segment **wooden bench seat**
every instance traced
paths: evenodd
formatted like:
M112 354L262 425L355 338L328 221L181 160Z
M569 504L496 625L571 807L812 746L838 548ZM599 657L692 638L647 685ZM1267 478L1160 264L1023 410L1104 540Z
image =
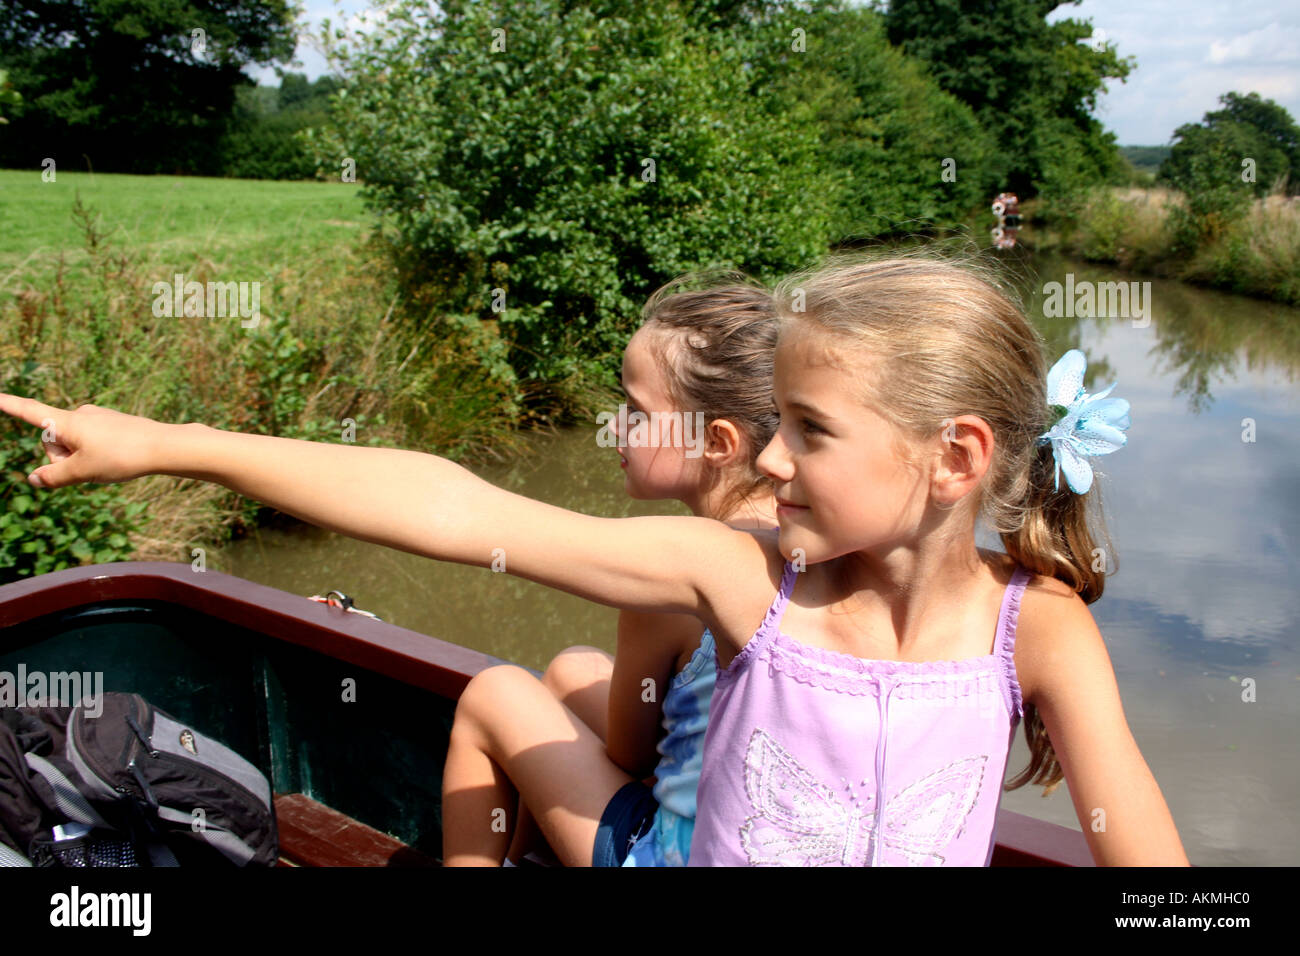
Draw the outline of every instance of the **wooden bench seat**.
M279 837L280 866L336 867L341 866L384 867L437 867L439 861L411 848L394 838L357 821L300 793L276 794L274 801Z

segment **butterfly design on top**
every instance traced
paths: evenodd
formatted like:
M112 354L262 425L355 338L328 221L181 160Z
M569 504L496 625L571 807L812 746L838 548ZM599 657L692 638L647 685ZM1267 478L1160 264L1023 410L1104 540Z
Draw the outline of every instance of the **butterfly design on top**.
M1054 490L1059 489L1060 475L1063 471L1070 489L1080 495L1090 490L1094 472L1083 456L1098 456L1108 454L1124 446L1127 440L1125 432L1130 426L1129 401L1118 398L1108 398L1115 384L1094 395L1089 395L1083 387L1086 358L1080 350L1071 349L1049 371L1047 379L1047 400L1057 417L1051 428L1037 439L1040 445L1052 444L1055 463Z
M877 838L882 844L881 863L891 863L886 854L915 866L944 865L942 851L960 833L979 796L987 756L966 757L956 761L910 784L886 802L881 833L876 833L875 812L869 802L865 808L822 783L768 733L755 728L746 753L744 787L754 812L740 828L741 841L751 865L802 866L866 866L872 863Z

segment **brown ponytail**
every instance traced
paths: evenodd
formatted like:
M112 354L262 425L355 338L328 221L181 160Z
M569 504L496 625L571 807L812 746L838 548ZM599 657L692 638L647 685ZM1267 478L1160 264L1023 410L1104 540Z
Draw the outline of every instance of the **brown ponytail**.
M1022 526L1013 532L1002 532L1001 538L1008 554L1033 573L1056 578L1068 584L1089 604L1099 599L1103 592L1111 551L1109 539L1105 548L1098 547L1092 532L1088 513L1097 501L1098 482L1084 496L1071 491L1062 478L1059 489L1054 489L1055 463L1050 445L1037 447L1031 467L1029 496ZM1024 731L1030 754L1030 764L1005 786L1010 791L1029 783L1044 784L1044 797L1054 791L1065 776L1056 758L1040 714L1033 705L1026 704ZM1104 536L1104 526L1099 514L1091 517L1091 522Z

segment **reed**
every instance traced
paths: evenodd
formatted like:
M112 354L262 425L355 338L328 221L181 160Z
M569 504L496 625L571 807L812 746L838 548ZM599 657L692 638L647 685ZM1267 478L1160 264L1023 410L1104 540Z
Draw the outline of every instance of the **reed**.
M216 427L312 440L414 448L473 464L518 446L519 391L508 368L493 362L493 333L484 323L434 316L412 321L395 298L395 280L380 248L357 232L342 243L334 230L303 228L319 238L287 244L275 255L264 236L255 255L238 243L162 243L140 238L117 209L106 215L69 196L78 244L66 246L66 230L41 227L57 247L12 259L0 296L0 389L66 408L90 402L169 422L200 421ZM214 486L161 476L95 491L100 497L81 499L79 488L47 493L25 489L20 475L0 489L0 511L22 494L21 527L5 528L1 540L0 578L18 576L86 562L127 559L190 561L195 547L216 547L266 517L256 505ZM171 283L176 272L198 283L254 280L260 283L261 316L256 328L244 327L239 317L157 316L154 284ZM54 510L71 506L75 497L81 515L93 513L106 529L127 532L91 546L51 536ZM9 477L44 462L28 428L14 432ZM238 234L247 224L229 223L229 210L191 232L221 234L222 221ZM138 515L137 526L129 530L122 514ZM325 204L316 215L338 214ZM36 541L38 552L17 552ZM130 222L147 218L134 208Z
M1126 270L1202 284L1260 298L1300 306L1300 197L1286 197L1280 185L1269 196L1253 201L1246 214L1206 231L1206 237L1189 250L1177 241L1178 215L1187 204L1179 192L1163 188L1110 188L1096 190L1068 209L1064 204L1041 201L1027 208L1027 214L1045 226L1034 245L1041 249L1053 248L1089 261L1112 263Z

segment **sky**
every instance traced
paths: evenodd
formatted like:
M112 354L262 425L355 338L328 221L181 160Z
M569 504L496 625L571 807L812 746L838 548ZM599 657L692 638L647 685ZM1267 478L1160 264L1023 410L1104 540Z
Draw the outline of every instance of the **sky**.
M1121 56L1135 56L1138 64L1126 82L1113 81L1098 101L1097 118L1125 145L1159 145L1169 143L1177 126L1200 121L1206 112L1219 108L1218 97L1227 91L1256 92L1279 103L1300 121L1300 2L1293 0L1087 0L1058 7L1048 18L1091 20L1096 38L1115 45ZM322 19L353 22L374 5L364 0L304 0L304 16L297 57L301 65L292 69L313 79L327 71L325 60L301 35L316 32ZM278 85L273 68L247 70L262 83Z

